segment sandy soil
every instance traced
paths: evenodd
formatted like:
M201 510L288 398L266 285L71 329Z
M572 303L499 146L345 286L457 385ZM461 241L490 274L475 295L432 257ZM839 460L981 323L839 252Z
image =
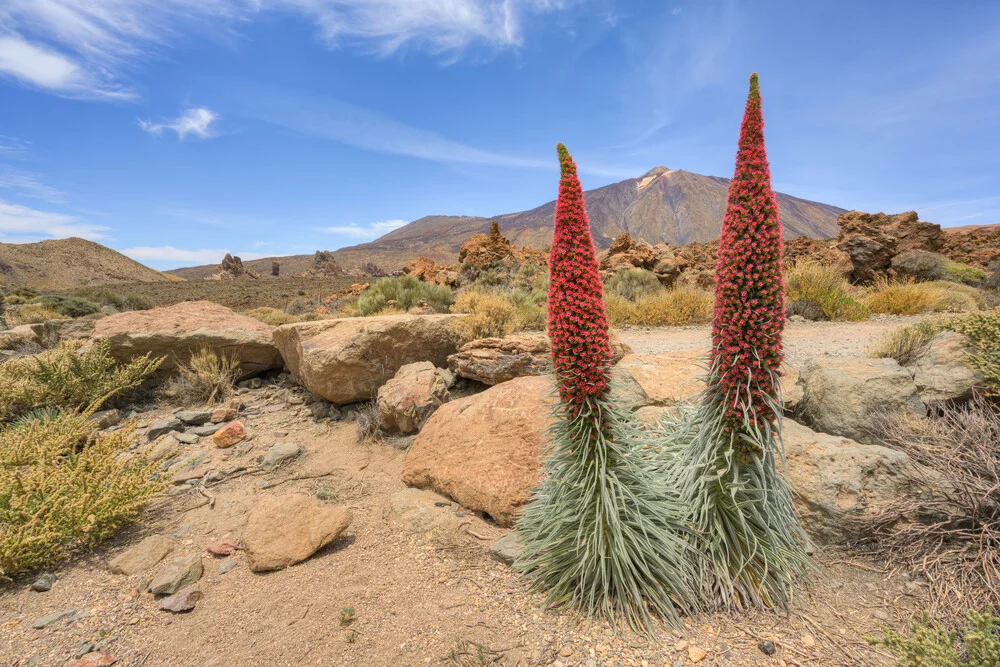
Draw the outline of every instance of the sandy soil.
M118 658L118 665L221 666L301 666L511 665L680 667L693 664L692 646L708 652L697 664L718 666L841 665L890 665L890 655L865 643L884 624L899 628L925 605L926 589L906 575L845 551L830 549L815 554L822 568L788 613L716 614L688 619L683 629L657 628L653 638L615 632L600 623L577 623L572 615L551 611L504 565L490 558L487 545L506 531L453 505L445 510L460 518L461 530L435 535L412 533L391 518L387 506L390 495L404 488L400 478L405 452L393 443L358 444L352 422L316 423L300 403L305 391L278 383L243 394L249 413L244 419L252 440L229 450L214 449L210 437L187 447L187 453L202 451L209 458L203 467L226 472L247 468L204 490L215 499L213 507L196 487L177 486L146 514L141 525L94 552L55 570L58 580L51 592L31 592L28 578L0 588L0 665L66 665L83 644L95 643ZM296 491L315 493L329 503L350 507L355 519L347 533L307 561L285 570L264 575L252 574L238 552L239 566L224 575L217 572L220 560L203 551L208 543L227 537L238 537L250 508L261 495ZM142 591L152 572L127 577L111 574L106 563L112 558L151 533L165 535L178 541L174 555L202 553L206 572L200 583L204 596L192 613L173 615L159 610L152 596ZM794 325L788 329L793 352L847 354L900 321L882 323ZM706 342L707 329L628 331L624 337L639 352L663 351ZM297 442L305 454L277 471L257 474L256 459L274 442ZM29 626L35 618L67 609L79 609L76 617L37 631ZM775 642L778 651L768 657L757 646L762 638ZM356 621L342 627L341 609L355 607ZM167 415L163 409L140 415L146 423Z

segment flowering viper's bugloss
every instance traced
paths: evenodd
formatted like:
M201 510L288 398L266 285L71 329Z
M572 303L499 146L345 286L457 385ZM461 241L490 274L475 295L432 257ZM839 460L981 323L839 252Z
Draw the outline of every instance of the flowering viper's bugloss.
M553 241L549 258L548 327L553 361L561 398L565 404L580 404L589 398L602 398L608 393L611 350L607 319L603 305L602 286L584 203L582 188L576 173L576 166L564 145L558 144L557 149L562 170L555 216Z
M713 320L713 368L718 374L717 389L727 399L725 420L733 429L745 424L760 425L775 418L768 403L776 397L776 381L782 357L781 336L784 324L781 228L777 203L770 182L770 174L765 149L760 95L757 75L753 73L741 129L734 176L729 185L727 208L723 222L718 253Z

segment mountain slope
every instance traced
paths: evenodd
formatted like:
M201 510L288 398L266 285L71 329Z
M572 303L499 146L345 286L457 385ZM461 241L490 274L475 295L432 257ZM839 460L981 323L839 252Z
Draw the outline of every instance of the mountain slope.
M676 245L713 240L718 237L727 197L728 179L657 167L638 178L629 179L585 192L585 201L595 244L599 249L605 249L620 232L625 231L652 244L664 242ZM337 259L348 270L370 261L388 270L398 269L410 259L425 256L445 265L456 261L460 246L475 232L487 233L491 217L463 216L425 216L371 242L334 251ZM845 209L777 193L777 199L785 237L831 238L838 234L836 219ZM551 201L531 210L495 216L505 236L520 245L544 248L550 244L556 202ZM250 261L243 264L260 272L270 272L271 259L282 262L282 275L296 275L300 272L285 272L285 263L295 267L304 255ZM214 270L214 265L175 270L170 272L191 279L208 277Z
M0 243L0 284L11 286L24 286L45 290L73 289L78 287L140 281L145 282L168 281L177 279L149 268L105 246L78 237L21 244Z

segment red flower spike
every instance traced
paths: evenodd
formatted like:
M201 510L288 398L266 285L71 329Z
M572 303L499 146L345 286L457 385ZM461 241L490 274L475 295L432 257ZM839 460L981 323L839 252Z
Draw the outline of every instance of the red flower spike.
M776 380L782 359L782 334L785 318L782 267L782 237L778 206L772 187L765 149L762 113L757 73L750 77L750 87L741 129L734 176L729 185L727 208L723 222L718 253L713 320L713 366L718 372L717 390L724 396L735 397L739 391L750 391L749 415L738 400L727 406L726 420L732 428L740 429L745 422L758 425L775 420L768 402L777 398Z
M581 403L590 398L603 398L609 390L609 370L612 357L608 321L604 310L602 285L585 209L582 188L576 173L576 166L564 145L560 143L557 148L561 169L561 177L555 215L553 241L549 259L548 326L553 362L563 403Z

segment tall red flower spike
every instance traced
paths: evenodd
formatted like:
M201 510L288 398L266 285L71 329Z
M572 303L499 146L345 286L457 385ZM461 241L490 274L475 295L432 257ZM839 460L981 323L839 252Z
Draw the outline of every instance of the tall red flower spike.
M718 253L713 321L713 368L718 374L717 388L726 401L725 420L732 429L746 424L762 425L775 419L770 403L777 395L776 381L782 359L782 333L785 320L782 267L782 237L777 202L771 186L763 133L763 123L758 78L755 72L751 76L748 98L742 123L734 175L728 187L728 203L723 223Z
M552 356L562 402L571 405L578 405L591 398L603 398L609 390L609 370L611 359L609 327L603 304L602 285L584 205L583 192L576 171L576 166L564 145L560 143L557 148L561 169L561 177L555 215L553 242L549 258L548 325Z

